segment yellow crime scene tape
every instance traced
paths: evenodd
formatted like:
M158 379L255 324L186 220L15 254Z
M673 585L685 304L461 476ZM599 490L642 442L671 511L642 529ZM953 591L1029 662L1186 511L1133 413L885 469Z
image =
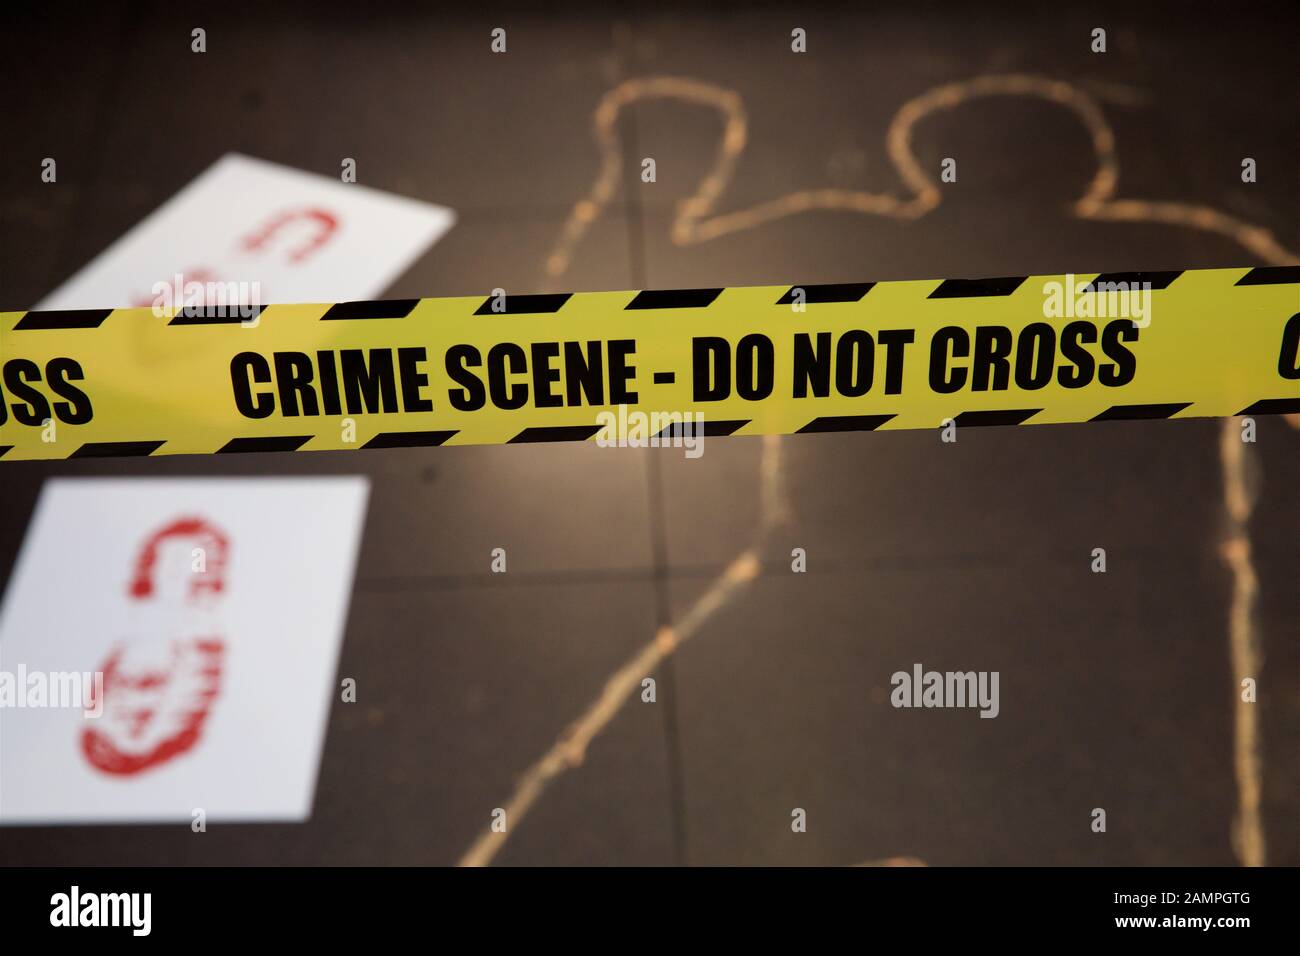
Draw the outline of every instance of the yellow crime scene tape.
M601 439L647 445L693 434L717 436L1086 422L1300 412L1300 267L1264 268L623 292L523 295L266 306L252 309L201 305L165 315L144 309L0 313L0 460L402 447Z

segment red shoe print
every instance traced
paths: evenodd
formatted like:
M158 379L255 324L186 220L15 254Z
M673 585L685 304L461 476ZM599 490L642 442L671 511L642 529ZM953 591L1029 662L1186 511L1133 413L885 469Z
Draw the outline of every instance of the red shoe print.
M220 691L225 648L221 629L214 615L224 591L224 575L229 549L227 535L201 518L184 518L161 529L145 542L136 562L129 590L140 633L115 645L103 667L103 713L90 720L81 737L81 749L91 765L106 773L129 776L162 764L194 748ZM196 571L193 548L202 548L204 567Z

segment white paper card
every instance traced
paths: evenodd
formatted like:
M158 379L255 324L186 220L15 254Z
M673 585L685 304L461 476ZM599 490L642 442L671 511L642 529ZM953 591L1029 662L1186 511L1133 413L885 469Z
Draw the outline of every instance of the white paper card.
M185 289L233 284L243 292L243 304L347 301L377 297L455 223L455 213L450 209L233 153L224 156L35 306L44 310L152 307L168 289L177 308L193 297L183 297Z
M279 479L133 479L53 480L44 487L0 611L0 695L0 781L0 823L191 821L200 808L208 821L300 821L309 818L330 705L337 698L336 671L368 492L364 476Z

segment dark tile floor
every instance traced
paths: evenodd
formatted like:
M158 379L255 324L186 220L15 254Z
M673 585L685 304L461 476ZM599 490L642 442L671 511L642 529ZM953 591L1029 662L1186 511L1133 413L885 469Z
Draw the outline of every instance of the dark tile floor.
M994 6L959 15L918 6L895 14L825 10L701 15L679 9L619 16L575 6L545 19L525 10L452 19L381 4L360 20L343 6L303 5L250 20L216 9L199 17L154 3L125 16L92 10L57 24L22 15L3 25L6 64L42 80L4 93L8 147L0 152L0 308L26 308L228 149L330 174L351 155L365 184L455 207L459 224L390 290L400 296L485 293L488 289L619 289L1258 264L1233 240L1170 225L1080 222L1068 210L1096 168L1085 131L1059 107L1008 97L972 103L919 124L912 147L924 166L957 155L960 174L936 211L913 223L836 211L809 212L685 247L671 241L672 220L716 159L722 125L716 110L666 100L634 102L616 123L627 183L557 277L543 268L573 203L586 195L600 168L592 112L603 95L627 77L672 74L735 90L745 105L749 139L715 211L732 212L805 187L901 192L884 133L902 103L932 87L989 73L1024 72L1065 80L1098 98L1117 136L1121 196L1208 204L1299 246L1294 18L1277 11L1230 18L1185 8L1029 15ZM1234 787L1227 621L1230 580L1217 554L1223 513L1217 422L1197 421L965 431L953 446L925 433L795 437L780 445L789 517L761 543L762 572L656 671L658 701L629 700L577 766L547 789L496 858L499 863L841 864L902 855L937 864L1230 864ZM41 482L50 475L369 473L374 485L340 672L357 678L361 699L332 713L313 819L304 826L49 828L0 830L0 863L454 863L521 776L602 691L606 678L663 626L686 615L759 526L761 439L710 440L703 458L570 445L46 464L0 466L0 580L7 578ZM1268 419L1253 450L1262 494L1252 524L1259 578L1266 826L1270 862L1300 864L1300 545L1300 432ZM1000 670L1002 715L891 709L889 675L918 661L935 668ZM42 157L59 157L58 188L38 182ZM209 54L188 54L192 26L208 29ZM488 32L508 27L508 55L488 53ZM1096 25L1110 29L1110 53L1087 52ZM809 54L788 53L794 25L809 30ZM493 547L508 549L508 574L487 573ZM1241 157L1258 159L1259 183L1240 183ZM1107 548L1109 573L1089 573L1091 548ZM1087 829L1094 806L1109 809L1105 836ZM656 157L658 182L639 183L643 156ZM808 833L791 833L791 808L808 810ZM794 547L807 550L808 574L789 573Z

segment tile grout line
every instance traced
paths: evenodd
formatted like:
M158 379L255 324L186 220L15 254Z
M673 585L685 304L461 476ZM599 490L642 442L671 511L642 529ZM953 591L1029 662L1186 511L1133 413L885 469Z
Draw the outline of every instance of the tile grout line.
M665 753L674 864L685 866L689 859L685 780L678 707L679 689L674 658L670 654L660 662L659 672L664 692L664 705L661 712ZM669 580L667 530L661 459L651 453L646 459L648 522L652 559L657 633L672 626L671 586ZM630 279L634 289L643 289L648 281L642 196L635 173L625 159L638 155L638 139L635 115L630 112L623 119L624 185ZM631 46L632 26L616 27L616 42L626 54Z

